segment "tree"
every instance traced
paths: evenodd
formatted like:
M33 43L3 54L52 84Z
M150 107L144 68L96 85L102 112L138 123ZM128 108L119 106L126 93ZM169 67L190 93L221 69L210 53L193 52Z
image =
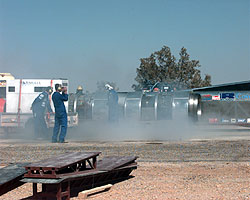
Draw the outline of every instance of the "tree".
M203 81L202 82L202 87L210 86L211 84L211 76L207 74L205 74L205 77Z
M140 58L141 63L139 68L136 69L137 75L135 79L138 83L137 85L135 84L131 86L136 90L145 86L149 84L153 85L157 82L167 82L171 84L175 85L175 87L179 89L183 89L201 87L207 86L211 85L211 75L205 75L204 81L201 77L201 74L199 69L200 65L198 60L191 60L186 48L182 48L179 54L180 57L177 63L175 56L174 58L169 47L163 46L161 50L153 53L147 58Z

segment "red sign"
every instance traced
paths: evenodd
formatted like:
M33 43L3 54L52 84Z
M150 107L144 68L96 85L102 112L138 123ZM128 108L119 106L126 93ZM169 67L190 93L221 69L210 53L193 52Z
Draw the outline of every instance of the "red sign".
M218 121L218 119L216 118L209 118L209 123L217 123Z
M212 96L212 100L220 100L220 96L218 95L214 95L216 96Z

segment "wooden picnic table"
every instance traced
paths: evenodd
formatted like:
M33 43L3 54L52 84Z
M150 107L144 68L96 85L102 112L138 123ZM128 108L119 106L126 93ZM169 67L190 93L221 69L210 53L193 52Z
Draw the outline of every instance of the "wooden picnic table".
M24 176L24 177L31 178L60 178L60 175L63 174L71 173L75 173L86 170L87 169L96 169L97 165L97 156L102 152L71 152L73 153L68 153L61 155L56 156L48 159L33 163L32 163L24 167L27 171L27 172Z
M32 198L37 199L56 199L58 200L65 199L69 200L71 196L76 194L85 188L93 187L113 180L117 180L128 176L132 170L137 168L137 163L134 161L138 158L134 156L116 157L118 156L111 157L107 157L97 162L97 156L102 152L74 152L72 153L68 153L30 164L25 167L27 171L22 182L26 182L33 183L33 194ZM42 184L42 192L37 192L37 185L38 183ZM89 162L87 167L86 162Z

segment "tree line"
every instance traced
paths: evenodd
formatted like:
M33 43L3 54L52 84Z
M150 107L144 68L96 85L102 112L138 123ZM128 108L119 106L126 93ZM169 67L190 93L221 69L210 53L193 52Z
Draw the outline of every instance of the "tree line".
M201 76L201 72L199 69L201 66L198 60L191 60L186 48L182 47L179 56L178 61L175 56L171 52L170 48L167 46L163 46L162 49L151 54L149 57L140 59L140 66L136 70L137 75L135 79L137 83L132 85L133 90L140 90L144 87L148 85L153 85L158 82L164 82L168 83L172 85L177 89L185 89L203 87L211 85L211 75L206 74L203 80Z

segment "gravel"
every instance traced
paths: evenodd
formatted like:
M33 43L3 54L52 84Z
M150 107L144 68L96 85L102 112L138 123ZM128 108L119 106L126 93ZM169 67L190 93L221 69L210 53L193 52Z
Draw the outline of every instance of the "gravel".
M159 200L168 199L250 199L250 140L209 140L187 141L170 141L104 142L76 142L72 141L65 144L53 144L46 141L32 141L34 142L7 140L0 141L0 165L3 166L13 163L22 162L34 162L67 152L86 151L101 151L102 155L99 157L110 155L134 155L139 156L138 161L139 168L133 171L130 178L114 185L109 191L100 193L89 197L91 199L106 200L115 199L119 200L142 199L140 200L155 199ZM0 200L12 200L25 198L32 195L32 184L24 184L24 185L1 196ZM81 198L71 198L75 200Z

